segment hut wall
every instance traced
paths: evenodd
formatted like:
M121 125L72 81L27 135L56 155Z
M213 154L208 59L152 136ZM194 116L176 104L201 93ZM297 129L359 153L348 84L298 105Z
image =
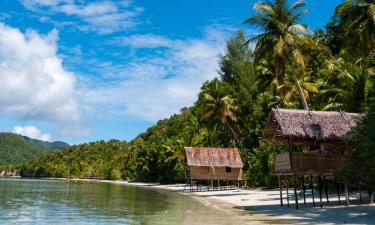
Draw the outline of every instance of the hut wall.
M304 175L321 175L330 176L334 175L337 170L341 167L344 162L344 158L342 156L334 154L323 154L313 153L291 152L293 153L280 154L276 156L275 167L275 171L276 175L285 175L289 174Z
M227 172L225 167L205 167L191 166L190 169L191 179L198 180L242 180L242 169L240 168L231 168L231 172Z

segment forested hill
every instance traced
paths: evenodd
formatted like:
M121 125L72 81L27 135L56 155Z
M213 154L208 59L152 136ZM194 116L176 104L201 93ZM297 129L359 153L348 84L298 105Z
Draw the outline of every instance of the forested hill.
M36 146L44 149L53 150L62 150L67 147L69 147L69 144L66 143L61 141L57 141L53 142L43 141L35 139L30 138L26 136L22 136L25 140Z
M60 150L65 147L70 145L62 142L48 142L32 139L31 138L11 133L0 133L0 166L14 165L21 164L35 157L41 156L53 150Z

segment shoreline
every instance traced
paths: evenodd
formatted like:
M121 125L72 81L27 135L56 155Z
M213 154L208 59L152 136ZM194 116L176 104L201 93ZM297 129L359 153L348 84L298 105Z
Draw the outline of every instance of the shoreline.
M339 205L335 196L331 196L330 203L328 205L323 197L323 208L319 208L319 195L316 193L315 200L317 206L313 208L311 196L307 192L306 207L303 203L303 198L299 196L299 209L295 209L294 197L294 193L289 192L290 200L290 208L287 207L285 198L286 192L283 193L285 206L281 208L279 197L279 189L269 189L265 190L259 189L242 189L230 190L194 192L183 192L185 184L163 184L155 183L133 182L122 180L108 180L86 179L73 178L68 180L67 178L42 178L42 180L50 180L76 182L107 183L157 189L176 192L193 198L205 206L218 210L225 213L229 216L235 216L245 224L321 224L325 225L338 224L372 224L375 219L375 205L370 205L366 204L345 206ZM357 197L356 193L352 193L351 198L354 199Z

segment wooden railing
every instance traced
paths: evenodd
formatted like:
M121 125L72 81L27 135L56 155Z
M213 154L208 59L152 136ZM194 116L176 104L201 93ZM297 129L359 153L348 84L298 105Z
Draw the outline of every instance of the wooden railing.
M276 156L275 169L275 175L286 175L290 174L301 175L320 175L329 176L334 175L337 170L341 167L344 161L343 157L339 155L329 154L308 153L296 152L291 153L279 154Z

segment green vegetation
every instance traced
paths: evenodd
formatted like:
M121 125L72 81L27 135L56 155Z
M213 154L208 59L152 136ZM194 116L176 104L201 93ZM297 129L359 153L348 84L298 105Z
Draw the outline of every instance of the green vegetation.
M348 142L354 149L351 155L351 160L347 160L347 164L339 173L339 178L347 183L351 184L355 184L356 189L359 183L362 188L369 191L369 193L373 193L375 189L375 167L374 169L375 161L375 105L373 102L369 107L368 111L364 118L358 123L357 127L353 130L353 134Z
M248 37L243 30L239 30L234 36L227 41L226 51L220 58L220 69L218 77L203 84L197 100L192 107L182 109L180 113L158 123L128 143L118 141L98 142L70 147L61 152L57 152L32 160L22 167L24 174L63 177L91 177L113 179L130 179L146 181L172 182L186 180L183 146L215 146L222 147L235 146L239 148L244 162L244 177L250 186L271 186L275 184L272 172L274 155L279 151L275 146L263 144L259 141L271 108L276 106L288 108L310 108L316 110L340 110L358 112L364 112L373 98L374 92L375 40L374 36L375 16L375 4L371 1L346 1L339 6L325 30L317 30L312 34L306 25L300 24L300 18L307 12L302 0L288 6L285 0L274 0L254 5L255 13L244 22L260 29L259 35ZM249 47L253 43L257 44L254 51ZM364 125L358 132L362 129L366 130L371 129Z
M51 150L58 150L65 146L69 146L65 143L61 142L55 142L51 143L33 139L15 134L11 133L0 133L0 168L9 168L19 164L25 163L35 157L38 157L47 154Z

